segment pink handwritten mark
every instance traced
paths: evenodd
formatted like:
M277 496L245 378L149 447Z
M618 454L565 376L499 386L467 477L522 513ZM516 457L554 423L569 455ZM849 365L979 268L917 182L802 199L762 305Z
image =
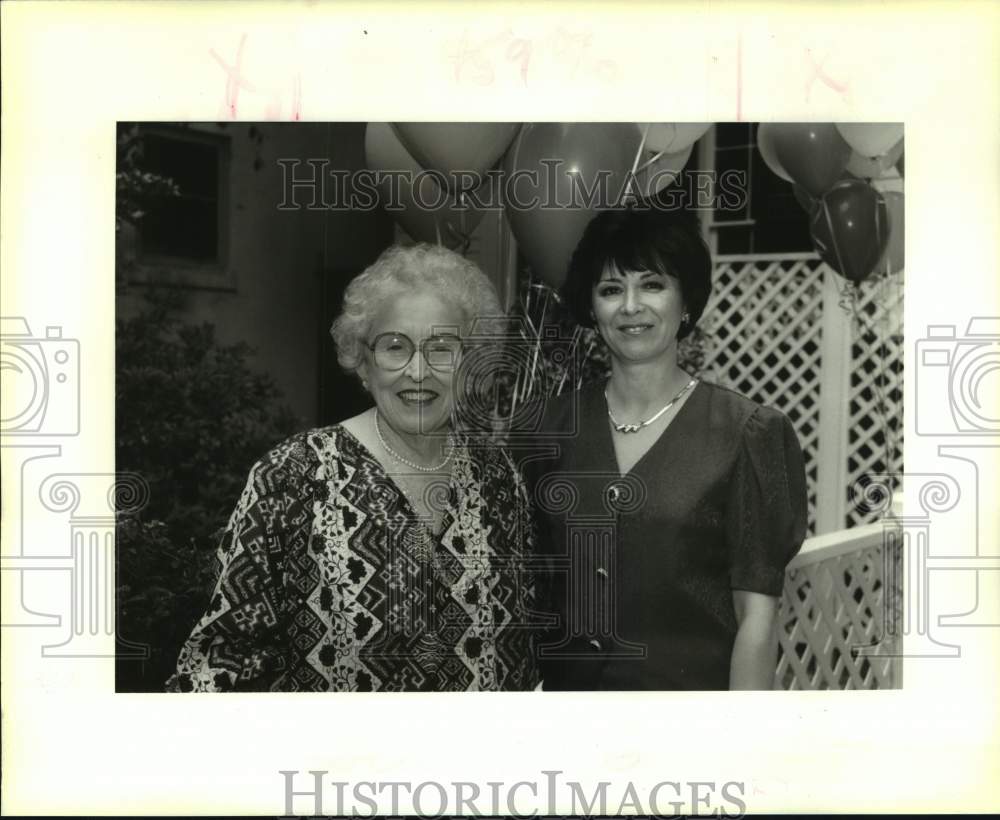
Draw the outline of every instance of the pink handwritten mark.
M492 84L494 80L494 73L492 65L485 57L483 53L489 45L489 40L478 45L470 44L467 30L465 31L455 49L449 53L449 57L455 65L455 81L461 84L465 78L478 85L484 86Z
M829 88L837 92L843 96L848 92L849 88L848 84L838 82L823 72L823 67L827 61L830 55L825 55L818 63L816 60L810 48L806 47L805 52L813 68L813 72L806 85L806 100L809 100L814 83L818 79Z
M553 47L554 53L565 62L572 62L571 78L576 79L580 66L591 46L592 40L591 35L584 33L576 33L560 28L555 35L556 42Z
M291 116L294 121L300 121L302 109L302 97L301 74L296 74L292 83L292 107Z
M225 108L230 118L236 119L239 112L240 91L243 90L263 96L266 91L260 92L254 86L243 74L243 60L247 37L244 33L240 39L234 64L229 64L213 49L209 49L209 53L226 74ZM270 90L269 100L264 109L264 119L272 121L281 119L286 90ZM291 120L296 121L302 120L302 89L301 74L295 74L291 80Z
M523 85L527 87L527 82L528 68L531 57L531 45L530 41L520 38L515 38L508 46L506 52L507 59L511 61L520 63L520 72Z
M597 60L593 55L591 34L584 32L573 32L560 27L539 42L517 36L509 26L495 35L476 42L471 41L467 29L460 39L449 44L446 56L452 64L456 83L469 83L481 86L494 85L498 72L509 66L516 70L524 87L528 87L530 66L539 48L554 55L574 79L585 70L592 77L601 81L613 81L617 73L617 65L613 60Z
M237 115L239 93L241 89L252 91L256 89L242 76L242 68L243 52L247 37L244 32L239 43L235 65L229 65L213 49L209 50L211 55L227 74L226 91L226 104L231 118L235 119Z

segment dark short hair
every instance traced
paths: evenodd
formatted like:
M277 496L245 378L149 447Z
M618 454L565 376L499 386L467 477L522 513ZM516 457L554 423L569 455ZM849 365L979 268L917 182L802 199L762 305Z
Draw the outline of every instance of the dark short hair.
M610 265L621 271L651 271L674 277L679 281L689 321L682 323L677 338L682 339L692 331L703 312L711 291L712 262L710 253L693 218L682 212L650 208L629 208L602 211L590 221L572 256L560 295L578 323L585 327L595 327L592 315L592 294L606 267Z

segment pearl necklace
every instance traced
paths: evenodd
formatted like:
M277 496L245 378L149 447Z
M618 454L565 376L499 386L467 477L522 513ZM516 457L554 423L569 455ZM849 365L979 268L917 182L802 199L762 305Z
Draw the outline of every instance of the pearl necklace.
M374 415L374 426L376 434L381 444L389 455L402 464L421 472L431 473L440 471L451 460L454 447L450 448L447 455L439 465L428 467L417 464L409 460L395 451L388 443L384 437L380 428L378 410L376 407Z
M642 429L653 423L665 413L683 396L697 383L697 379L692 378L668 403L649 419L633 424L621 424L615 418L611 410L607 394L607 389L605 389L604 394L607 406L607 410L608 416L616 432L623 433L637 433Z

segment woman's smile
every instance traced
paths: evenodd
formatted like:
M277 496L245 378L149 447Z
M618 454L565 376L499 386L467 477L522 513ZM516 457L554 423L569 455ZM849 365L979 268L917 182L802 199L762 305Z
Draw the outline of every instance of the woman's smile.
M654 326L650 323L638 322L632 322L625 324L621 324L617 327L620 331L629 335L637 336L652 328Z
M611 353L617 360L634 362L659 360L671 361L676 355L676 337L680 326L683 302L680 286L676 279L653 271L621 271L610 266L592 291L592 310L596 326L608 345Z
M426 407L441 396L437 391L419 388L408 388L397 392L396 395L405 405L416 407Z

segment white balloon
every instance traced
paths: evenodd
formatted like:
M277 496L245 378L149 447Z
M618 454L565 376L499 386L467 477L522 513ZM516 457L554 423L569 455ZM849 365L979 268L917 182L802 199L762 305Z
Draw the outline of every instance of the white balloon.
M903 152L903 141L901 140L886 153L880 156L869 158L860 154L855 150L848 162L846 170L853 175L862 179L878 179L888 175L892 172L898 173L895 166Z
M693 145L689 145L686 149L672 154L664 154L649 165L636 172L636 182L639 195L647 198L652 196L664 188L675 183L689 159L693 151ZM647 151L644 163L657 154Z
M777 157L773 143L773 129L777 126L772 123L763 123L758 127L757 138L757 145L764 161L771 171L787 182L794 183L794 181L781 164Z
M641 128L648 129L646 135L645 148L654 152L663 152L667 154L676 154L691 146L708 131L713 123L640 123Z
M904 128L902 123L841 123L836 126L841 135L848 144L863 157L870 158L882 156L895 146L903 137Z

